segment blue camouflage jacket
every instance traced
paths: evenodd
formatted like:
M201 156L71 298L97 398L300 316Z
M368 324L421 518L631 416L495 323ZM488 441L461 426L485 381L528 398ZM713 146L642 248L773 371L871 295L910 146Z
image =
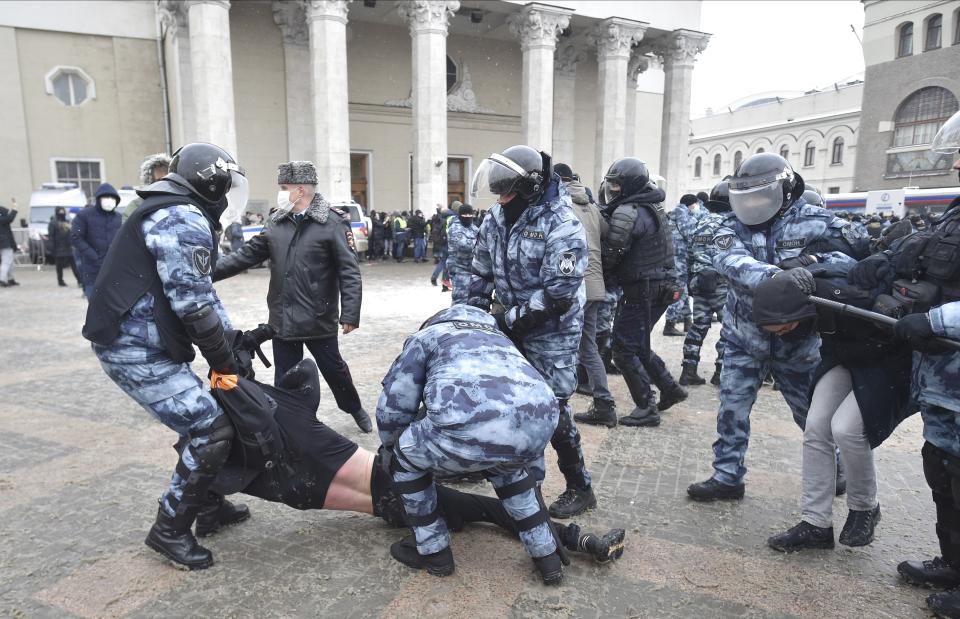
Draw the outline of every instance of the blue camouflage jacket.
M688 274L690 282L698 274L705 271L715 271L713 260L719 250L714 243L714 237L724 220L724 214L716 213L707 213L707 215L698 221L689 239L687 254Z
M479 228L475 225L465 226L460 222L459 217L454 217L449 223L447 232L448 248L447 268L452 273L470 273L474 247L476 243Z
M494 205L480 227L473 256L469 304L485 309L490 306L492 295L496 291L496 300L506 308L505 318L509 329L524 328L519 335L526 347L536 338L539 348L571 354L577 350L581 333L586 295L583 281L588 259L586 235L582 225L571 209L570 195L555 178L550 184L539 203L528 207L508 232L501 205Z
M524 358L507 337L497 329L496 321L489 313L463 303L441 311L428 320L421 329L409 337L382 382L383 390L377 405L378 432L382 443L389 445L417 418L421 402L426 406L426 416L411 430L424 435L422 444L434 444L445 452L472 462L482 461L492 454L536 457L551 438L558 421L559 409L553 392L540 375Z
M753 290L757 284L781 271L777 265L787 259L807 253L807 247L817 244L840 248L850 247L847 254L837 250L814 253L820 263L856 262L849 254L854 253L853 245L863 242L858 231L823 208L807 205L802 199L798 199L766 228L753 230L740 222L732 212L726 214L714 233L714 244L717 251L713 258L714 268L728 280L728 293L720 336L754 355L769 357L774 336L762 330L752 320ZM789 338L795 345L791 346L792 354L812 356L818 354L820 339L815 332L800 340L796 336Z
M689 247L696 228L702 219L705 209L701 208L694 212L684 205L680 204L673 209L668 215L668 219L674 247L676 268L679 277L682 282L688 282L688 273L690 264L688 258Z

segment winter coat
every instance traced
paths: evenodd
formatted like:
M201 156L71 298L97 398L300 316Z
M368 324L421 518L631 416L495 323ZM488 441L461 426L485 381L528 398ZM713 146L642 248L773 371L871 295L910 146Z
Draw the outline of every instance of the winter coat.
M408 220L408 231L410 235L410 238L416 239L425 237L426 233L426 220L421 216L415 215Z
M587 267L584 278L586 289L587 301L603 301L606 294L604 283L601 250L601 241L606 237L608 226L606 221L602 216L598 207L592 203L585 187L579 181L573 181L564 184L570 194L573 205L572 210L583 225L586 235L589 255Z
M339 323L359 326L362 288L360 272L349 215L332 207L318 194L300 217L276 212L261 232L236 251L218 260L213 276L214 281L230 277L270 259L271 275L267 298L270 325L277 329L278 339L298 341L336 336Z
M55 218L50 221L48 228L48 237L50 241L54 257L57 258L63 258L72 256L71 233L71 224L65 220L58 220Z
M94 205L81 209L74 219L71 226L71 238L73 247L80 259L80 274L84 286L93 286L107 252L113 239L119 230L122 223L122 215L116 210L109 212L105 211L98 206L99 198L105 196L114 196L119 202L120 196L111 185L104 183L98 189L95 195Z
M0 249L14 249L16 245L10 224L15 220L17 214L16 210L0 207Z

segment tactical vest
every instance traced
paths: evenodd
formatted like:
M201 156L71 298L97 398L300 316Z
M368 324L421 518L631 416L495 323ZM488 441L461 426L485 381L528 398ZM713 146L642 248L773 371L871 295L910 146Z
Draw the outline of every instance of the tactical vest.
M216 224L197 201L185 196L168 194L151 196L125 221L111 244L98 275L89 304L82 333L85 338L99 345L108 346L118 337L124 317L147 292L151 293L154 299L154 318L164 347L173 360L179 362L191 362L195 356L193 345L179 317L174 313L166 296L157 270L156 259L147 247L142 230L142 222L145 217L165 207L188 204L198 207L210 223L212 230L216 230ZM217 257L217 235L212 233L211 273L215 268Z
M905 238L896 254L893 265L897 278L894 282L892 295L912 312L926 312L931 308L942 304L960 300L960 206L953 206L933 229L915 233Z
M645 238L633 240L630 250L621 260L616 270L617 281L622 284L634 283L643 280L672 279L676 277L674 250L671 233L667 225L666 214L661 204L627 203L617 207L611 220L611 233L615 233L614 222L618 215L629 217L629 230L624 230L624 234L632 234L640 209L646 209L656 223L657 230Z

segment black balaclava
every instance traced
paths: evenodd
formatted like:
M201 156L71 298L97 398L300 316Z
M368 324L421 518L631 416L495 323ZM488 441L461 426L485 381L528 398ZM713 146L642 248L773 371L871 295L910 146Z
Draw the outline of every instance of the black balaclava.
M57 208L55 211L55 216L56 220L61 221L66 221L66 212L65 210L61 208Z
M508 230L513 226L523 213L529 207L529 202L518 194L508 202L502 205L504 215Z

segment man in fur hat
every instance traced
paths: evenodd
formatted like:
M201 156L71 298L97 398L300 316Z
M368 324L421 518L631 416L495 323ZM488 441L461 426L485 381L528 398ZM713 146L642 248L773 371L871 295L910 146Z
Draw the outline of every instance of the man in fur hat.
M171 161L171 157L163 152L148 156L141 164L140 169L140 188L146 187L160 180L167 175ZM137 196L127 206L122 214L123 222L129 217L143 201L142 197Z
M361 276L348 214L331 206L316 189L317 176L314 164L309 161L294 161L279 165L277 206L262 232L243 245L240 249L219 260L214 271L214 281L228 278L270 259L271 276L267 297L270 325L276 333L273 344L276 381L303 358L303 345L307 347L314 358L340 409L350 414L363 432L373 431L370 417L363 408L348 367L338 349L338 322L345 335L359 327L361 302Z

